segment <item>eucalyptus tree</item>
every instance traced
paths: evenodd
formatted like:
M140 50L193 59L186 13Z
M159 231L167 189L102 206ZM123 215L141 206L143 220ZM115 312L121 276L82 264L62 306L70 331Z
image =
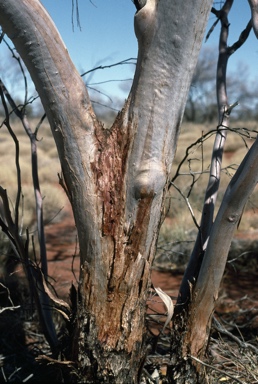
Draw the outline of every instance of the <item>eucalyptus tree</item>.
M70 327L73 331L70 358L76 362L83 382L135 383L139 382L147 351L148 338L145 324L146 304L150 282L150 273L163 216L166 194L169 187L169 178L184 108L213 0L155 0L135 1L136 13L134 18L135 32L138 42L138 57L134 79L128 98L110 130L104 129L102 123L96 118L86 89L50 16L38 0L0 0L0 25L12 41L27 67L40 97L49 121L60 159L63 177L62 181L71 203L78 233L80 252L80 279L77 297L77 313ZM190 359L189 355L198 358L202 357L206 346L211 315L214 308L213 292L217 290L218 280L207 290L207 270L214 277L208 261L200 272L190 316L184 305L185 312L175 319L174 328L182 330L183 323L187 332L175 332L172 347L170 382L187 382L184 378L188 370L189 382L196 382L198 374L194 359ZM227 224L233 228L238 216L233 205L233 212L221 214L228 215ZM256 24L257 5L255 0L250 0ZM175 345L179 346L180 359L176 357ZM221 278L222 264L217 278ZM57 347L53 336L53 349ZM251 157L250 162L258 161ZM202 319L200 329L198 323Z

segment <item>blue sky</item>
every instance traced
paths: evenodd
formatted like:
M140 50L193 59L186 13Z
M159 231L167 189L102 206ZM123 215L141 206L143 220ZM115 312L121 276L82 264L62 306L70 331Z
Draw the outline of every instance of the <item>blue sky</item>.
M41 0L50 14L58 28L72 59L80 73L87 71L99 65L106 65L137 56L137 42L134 34L133 21L135 10L132 0L78 0L81 30L77 27L76 12L74 12L74 31L72 24L72 0ZM111 69L99 70L86 79L95 88L112 98L114 108L117 108L117 99L125 99L131 82L113 80L124 80L133 78L134 65L122 65ZM229 59L229 70L236 71L240 63L244 63L249 67L249 71L252 78L258 80L257 64L258 60L258 41L252 31L246 44ZM247 0L235 0L229 18L230 24L230 32L229 45L236 40L250 18L250 11ZM217 51L219 30L219 23L206 45ZM98 99L99 95L96 91L91 91L91 99ZM215 20L215 16L210 16L209 27ZM103 96L103 102L111 102L107 96ZM95 83L111 81L97 86Z
M131 0L78 0L81 30L77 27L76 14L74 11L74 32L72 22L72 0L42 0L43 4L46 8L55 22L66 45L72 59L80 73L84 72L100 65L107 65L118 62L125 59L137 57L137 42L134 33L133 21L135 12L135 6ZM131 81L114 81L96 86L96 82L103 82L113 80L119 80L132 79L135 66L126 64L112 69L98 70L86 78L93 88L97 88L112 98L115 108L117 98L125 99L128 94L120 88L128 90ZM98 99L98 93L93 91L91 94L92 99ZM109 99L104 96L103 101L108 103Z
M78 0L80 15L81 31L76 24L76 16L74 11L74 32L72 26L72 0L42 0L42 2L54 20L58 28L72 58L76 66L81 73L98 65L106 65L137 56L137 42L134 34L133 21L135 10L134 3L130 0ZM248 42L237 52L230 58L229 65L229 70L236 70L240 63L245 63L250 68L250 75L254 78L258 78L257 68L258 58L258 43L252 31ZM240 33L245 27L250 17L250 10L247 0L235 0L229 19L230 23L230 32L229 45L236 41ZM111 80L132 78L134 66L126 65L110 69L95 71L94 76L89 79L91 83L101 82ZM105 93L107 93L113 98L119 97L126 98L126 93L121 91L121 82L109 82L98 87ZM216 51L219 31L219 23L206 46L210 46ZM211 15L209 25L215 20L215 16ZM125 81L123 88L127 89Z

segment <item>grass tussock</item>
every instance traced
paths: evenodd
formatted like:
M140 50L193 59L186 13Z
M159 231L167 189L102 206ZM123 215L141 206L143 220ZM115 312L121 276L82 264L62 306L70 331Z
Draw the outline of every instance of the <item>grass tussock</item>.
M61 168L53 138L49 127L47 122L40 127L37 135L38 139L37 144L38 170L41 192L43 199L43 211L45 223L53 220L62 220L62 210L68 203L67 197L59 184L58 175ZM17 136L19 143L19 162L21 173L21 179L22 197L19 212L23 227L34 228L36 221L36 211L34 190L33 188L31 158L31 146L30 141L19 122L15 121L12 126L13 131ZM14 209L17 192L17 169L15 159L16 151L14 143L7 129L3 126L0 131L0 155L1 159L0 180L0 185L7 190L12 214ZM37 125L35 120L31 125Z
M17 382L42 383L47 381L68 383L77 381L75 368L64 361L55 362L45 359L49 352L49 348L44 337L38 328L38 321L25 283L20 285L19 274L15 265L9 265L7 257L13 252L4 234L0 232L1 256L5 263L0 269L1 276L7 276L8 280L0 284L0 303L3 310L0 314L0 332L2 336L0 343L0 382ZM196 237L197 229L192 216L199 222L208 179L211 154L216 127L184 124L181 133L171 174L171 178L175 175L187 148L200 137L204 136L210 129L214 131L207 140L201 141L189 149L189 154L181 168L180 174L174 181L176 187L171 186L166 204L167 215L160 232L157 259L160 264L173 266L183 272ZM211 338L209 355L205 363L211 383L254 383L258 381L256 344L258 339L251 333L240 336L240 343L233 336L232 323L228 332L228 322L227 318L226 331L215 326ZM44 223L62 220L63 214L62 208L68 204L68 200L59 184L57 175L60 171L60 165L52 136L48 124L43 124L38 133L38 168L43 204ZM33 232L36 226L35 200L31 172L31 150L29 141L20 124L16 122L13 127L20 144L20 161L22 185L22 198L19 212L21 229L29 228ZM3 126L0 130L0 154L1 158L0 185L8 191L11 213L14 217L14 209L17 190L17 171L15 163L15 146L6 129ZM230 179L243 158L252 140L244 138L238 132L229 132L223 160L223 170L221 178L221 186L216 207L217 210ZM256 188L246 208L240 227L240 232L258 230L258 217L256 213L258 205L258 189ZM62 331L62 322L59 317L56 322L61 342L65 343ZM258 129L254 123L239 123L235 128L248 127L254 130ZM149 380L147 374L145 382L155 382ZM191 216L189 207L193 210ZM234 330L240 330L237 325ZM160 374L160 383L163 382Z

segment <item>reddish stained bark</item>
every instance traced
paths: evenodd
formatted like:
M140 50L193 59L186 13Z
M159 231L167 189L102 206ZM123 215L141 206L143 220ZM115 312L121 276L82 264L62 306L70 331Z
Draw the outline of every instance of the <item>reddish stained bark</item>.
M125 168L128 152L129 141L127 133L121 129L120 114L119 115L111 130L107 130L102 127L96 134L99 144L98 152L99 156L95 163L92 166L96 175L96 179L97 193L101 196L103 203L103 211L102 230L103 236L110 236L115 237L120 226L125 207Z
M81 277L84 282L82 291L88 293L85 298L88 307L95 311L90 321L97 332L97 339L100 344L100 348L111 350L119 350L121 345L130 354L134 354L136 349L144 340L145 327L138 327L138 319L142 318L146 307L145 300L145 292L149 282L149 262L142 257L143 245L145 241L144 230L148 225L150 217L150 207L153 196L140 200L137 211L136 226L128 230L124 227L125 197L125 177L127 156L129 148L128 135L122 130L118 116L112 130L108 131L102 128L97 130L96 135L99 145L99 157L92 165L95 175L97 192L102 200L102 207L100 223L100 229L102 233L103 256L101 269L106 271L107 278L104 283L104 290L98 300L98 304L94 303L94 295L90 293L94 285L92 278L100 266L92 266L90 271L85 263Z

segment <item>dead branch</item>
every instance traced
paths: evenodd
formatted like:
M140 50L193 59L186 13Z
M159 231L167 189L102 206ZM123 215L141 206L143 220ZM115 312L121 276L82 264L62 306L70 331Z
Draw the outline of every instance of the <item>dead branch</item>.
M220 322L214 317L213 318L214 328L219 332L227 336L236 342L241 348L246 349L248 348L258 355L258 348L251 344L240 340L237 336L233 335L231 332L224 328Z

